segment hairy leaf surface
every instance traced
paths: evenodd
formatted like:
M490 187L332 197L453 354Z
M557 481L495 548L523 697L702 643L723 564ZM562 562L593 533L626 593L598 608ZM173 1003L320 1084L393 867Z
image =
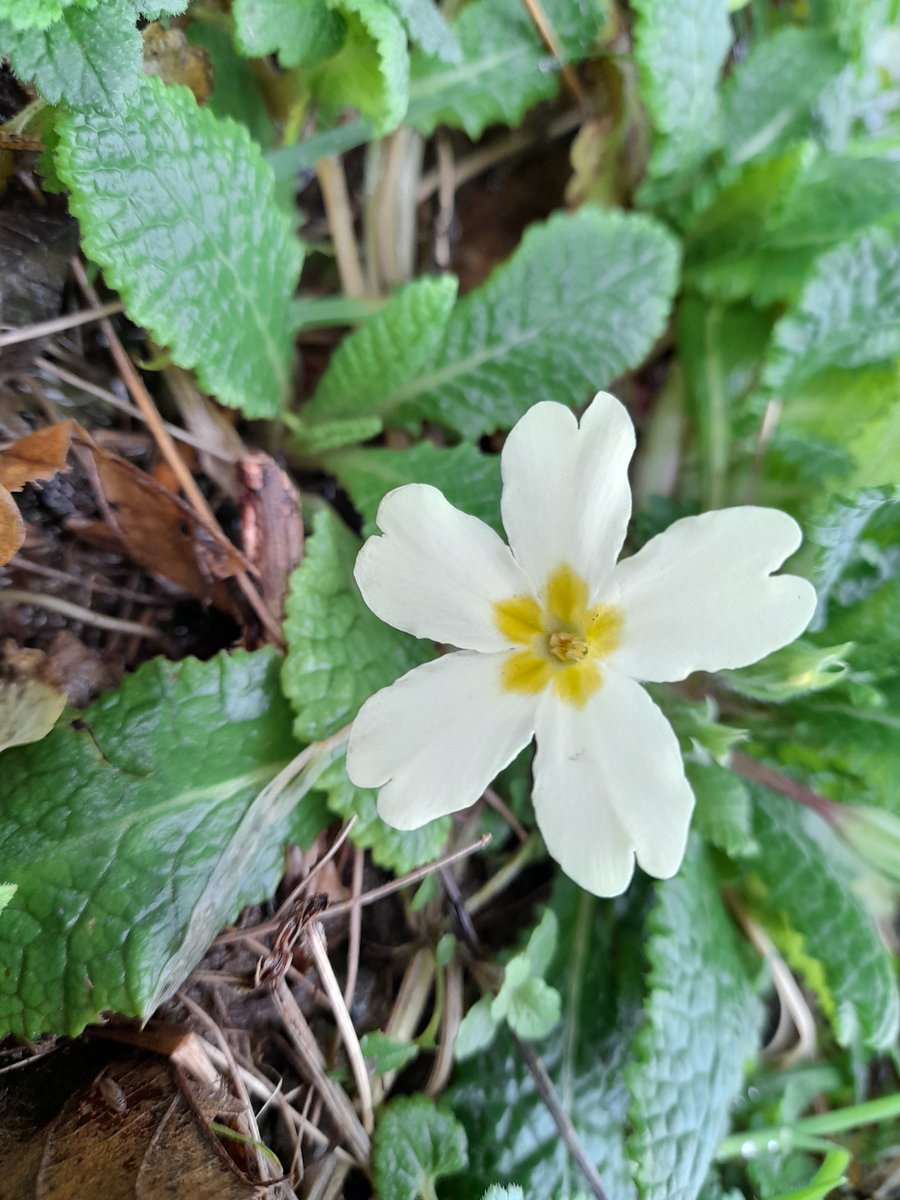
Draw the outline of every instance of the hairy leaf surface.
M275 415L288 392L292 361L290 302L303 257L289 220L274 201L274 178L244 128L198 107L187 87L167 87L156 78L144 78L134 95L109 114L70 113L59 121L58 173L71 190L70 205L81 224L85 252L103 267L108 283L121 293L130 317L147 328L159 344L168 346L177 365L195 369L202 386L222 401L256 417Z

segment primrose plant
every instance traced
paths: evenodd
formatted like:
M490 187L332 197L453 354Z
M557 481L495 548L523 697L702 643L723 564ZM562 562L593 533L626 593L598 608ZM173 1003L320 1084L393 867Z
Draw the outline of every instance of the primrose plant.
M637 861L650 875L667 879L679 870L694 802L675 732L640 682L674 682L696 672L747 666L792 641L805 629L815 609L815 589L801 577L772 574L802 541L798 523L779 510L752 506L728 508L678 520L634 555L617 564L632 509L627 469L636 444L633 424L619 400L600 392L578 422L567 406L549 402L535 404L513 428L502 451L502 517L509 545L484 523L456 509L433 487L411 483L385 495L376 518L383 535L368 538L356 561L355 576L366 603L379 618L400 629L459 649L413 670L366 701L352 726L346 768L356 786L377 788L380 816L396 828L411 829L473 803L496 775L536 736L533 798L536 818L551 855L579 885L603 897L626 889Z

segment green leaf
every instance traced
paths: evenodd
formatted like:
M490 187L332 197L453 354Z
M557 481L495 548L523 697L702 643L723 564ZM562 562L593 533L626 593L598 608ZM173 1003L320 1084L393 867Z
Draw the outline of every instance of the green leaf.
M853 648L852 642L822 647L801 639L750 666L737 670L724 671L719 674L733 691L763 703L783 703L801 696L831 688L846 676L848 668L847 658Z
M492 1042L496 1034L500 1018L495 1016L493 1010L494 999L489 996L483 996L469 1008L459 1025L454 1044L454 1054L457 1061L463 1061L487 1048Z
M693 169L720 141L718 80L731 46L732 36L725 0L683 0L675 5L666 0L632 0L636 18L634 30L634 55L640 74L641 96L659 138L650 162L650 175L659 177Z
M686 772L695 796L696 806L693 820L695 827L703 839L732 858L746 858L755 856L760 850L752 834L753 816L751 797L745 783L730 770L716 763L702 764L690 761L686 766Z
M705 293L727 299L747 297L760 307L778 301L797 299L818 255L875 223L893 221L900 213L900 163L874 158L841 157L823 154L809 144L791 149L775 159L747 165L689 227L685 277Z
M472 139L480 137L487 125L499 123L515 126L527 109L540 100L554 98L559 88L558 70L546 69L552 62L521 0L474 0L465 6L451 26L461 49L461 62L451 63L421 52L413 56L407 123L424 135L430 135L439 124L463 129ZM563 61L570 62L586 56L596 40L605 15L605 5L598 0L543 0L542 6L558 37Z
M796 307L787 313L774 327L772 348L763 376L764 387L784 398L831 366L843 368L883 364L900 354L900 224L892 228L874 227L819 258Z
M368 697L409 670L434 656L430 644L415 639L381 622L365 604L351 575L360 543L329 508L317 513L304 559L291 578L284 629L288 649L282 676L284 690L297 712L295 727L298 737L313 741L329 736L351 720Z
M401 1070L419 1054L419 1047L413 1042L401 1041L378 1031L371 1031L360 1037L360 1048L365 1058L374 1060L374 1074L380 1074Z
M343 759L330 766L319 780L318 787L324 789L329 810L346 821L355 815L356 821L350 833L350 840L355 846L369 851L373 861L379 866L398 875L405 874L435 859L445 850L451 827L451 818L447 816L435 819L414 830L397 830L380 818L377 811L377 790L356 788L348 779Z
M262 790L298 751L291 734L291 715L278 687L279 658L269 650L221 655L207 662L151 660L70 722L62 722L39 744L5 751L2 756L3 789L0 798L0 856L18 890L0 924L0 1028L27 1039L47 1030L74 1035L106 1009L145 1018L180 985L222 925L234 919L243 907L269 897L282 872L282 850L297 792L272 798ZM322 826L320 806L302 804L298 834L311 840Z
M169 347L176 364L196 370L201 386L222 401L256 417L275 415L289 390L293 349L289 325L290 301L303 257L289 220L274 201L274 178L243 127L198 107L187 87L167 87L156 78L143 78L137 92L110 114L71 113L60 118L57 170L71 190L70 207L80 221L85 252L104 269L108 284L121 293L130 317L147 328L158 343Z
M422 441L405 450L397 451L380 448L362 448L341 450L326 457L324 464L329 471L335 474L364 518L364 532L371 533L376 529L375 517L380 500L392 489L413 482L430 484L441 490L449 501L462 510L484 521L500 533L500 456L486 454L466 442L447 450L427 441Z
M851 496L837 496L809 530L809 541L818 548L814 579L819 602L812 628L820 629L824 622L832 594L857 563L865 547L864 534L878 515L900 514L900 487L867 488ZM847 641L857 640L845 635Z
M763 1012L742 960L736 932L719 896L718 882L703 845L694 840L678 877L657 885L657 904L649 919L650 936L647 946L650 969L646 1022L636 1035L633 1061L626 1074L632 1094L630 1116L633 1130L628 1143L642 1200L695 1200L728 1125L728 1112L743 1083L745 1063L755 1053Z
M516 1185L508 1188L497 1185L492 1185L484 1195L483 1200L525 1200L525 1195L522 1189Z
M181 14L188 6L188 0L132 0L136 12L149 20L156 20L163 16L171 16Z
M17 885L13 884L0 884L0 913L10 903L17 890Z
M397 1098L385 1107L376 1126L373 1152L374 1182L381 1200L435 1200L434 1184L437 1179L463 1171L467 1164L467 1141L464 1129L453 1116L423 1096Z
M546 980L563 994L562 1019L539 1049L563 1107L614 1200L637 1200L625 1150L624 1125L630 1096L622 1074L634 1032L642 1020L643 964L635 949L641 942L645 891L638 880L616 908L594 898L561 876L550 903L559 923L559 948ZM582 1176L569 1158L556 1127L506 1030L500 1029L492 1046L458 1065L447 1097L469 1133L470 1165L465 1179L448 1181L441 1190L442 1200L470 1200L499 1179L522 1185L532 1197L555 1197L575 1193L582 1185Z
M395 391L378 406L386 421L432 420L473 439L500 428L509 428L534 403L546 399L578 404L644 358L665 324L676 282L678 256L676 244L662 226L645 217L604 211L587 205L574 214L559 213L528 230L515 254L456 306L430 368Z
M772 151L790 141L807 135L814 128L816 103L825 88L846 65L846 58L833 37L824 31L786 27L776 31L759 42L744 61L735 68L723 92L723 144L730 161L740 163Z
M69 6L73 4L88 9L96 7L96 0L85 3L84 0L0 0L0 19L9 20L14 30L25 30L34 29L43 30L59 19Z
M537 1040L546 1037L558 1023L561 1015L561 997L558 991L539 978L519 978L520 971L508 969L507 980L492 1005L492 1016L498 1019L505 1019L512 1029L525 1040Z
M503 985L491 1005L491 1016L495 1021L505 1019L512 1029L524 1039L533 1040L545 1037L559 1022L561 1011L561 994L543 979L555 952L558 934L558 923L554 912L548 908L544 912L538 925L532 932L525 950L512 958L506 966Z
M327 420L307 426L300 420L288 415L290 419L285 421L292 430L291 448L299 457L316 458L347 446L353 446L377 436L384 430L380 416L361 416Z
M384 401L411 379L418 377L431 361L443 334L456 298L458 283L452 275L424 277L409 284L396 294L387 305L345 338L333 355L312 399L302 410L302 418L307 425L339 418L380 416Z
M425 54L436 57L447 63L457 63L461 61L462 53L456 34L451 28L434 0L387 0L402 21L411 40L419 46Z
M891 959L868 912L854 894L852 864L828 825L816 814L766 790L754 787L754 834L762 853L753 860L751 890L762 916L781 951L815 993L841 1045L882 1051L894 1044L900 1023L900 1005Z
M0 20L0 41L18 77L24 82L32 82L45 100L52 104L64 103L73 107L93 106L110 110L137 87L142 67L141 38L135 24L134 8L130 0L106 0L101 6L91 11L78 7L68 7L59 19L45 30L34 28L17 32L11 22Z
M410 67L406 33L398 17L384 0L328 0L329 7L342 16L347 24L346 38L340 52L320 67L313 81L314 90L319 102L337 116L344 106L354 107L372 122L375 134L383 135L395 129L405 116L409 101L409 79Z
M342 15L328 7L323 0L235 0L233 11L236 44L245 55L260 57L277 52L282 67L311 66L331 57L339 51L345 39L347 25Z

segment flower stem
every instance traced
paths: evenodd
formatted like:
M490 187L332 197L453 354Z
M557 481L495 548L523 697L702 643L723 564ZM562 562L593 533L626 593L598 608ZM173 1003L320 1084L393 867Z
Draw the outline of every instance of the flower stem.
M765 1153L775 1142L779 1150L787 1149L802 1139L846 1132L862 1125L886 1121L900 1116L900 1093L830 1112L802 1118L788 1125L768 1127L731 1135L722 1142L717 1153L718 1161Z

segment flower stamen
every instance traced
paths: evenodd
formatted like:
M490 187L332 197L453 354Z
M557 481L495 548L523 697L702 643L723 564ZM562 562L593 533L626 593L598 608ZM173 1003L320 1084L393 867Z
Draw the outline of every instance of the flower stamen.
M551 654L563 662L570 663L583 661L588 655L589 649L587 642L575 634L567 631L560 631L549 634L548 643L548 648Z

